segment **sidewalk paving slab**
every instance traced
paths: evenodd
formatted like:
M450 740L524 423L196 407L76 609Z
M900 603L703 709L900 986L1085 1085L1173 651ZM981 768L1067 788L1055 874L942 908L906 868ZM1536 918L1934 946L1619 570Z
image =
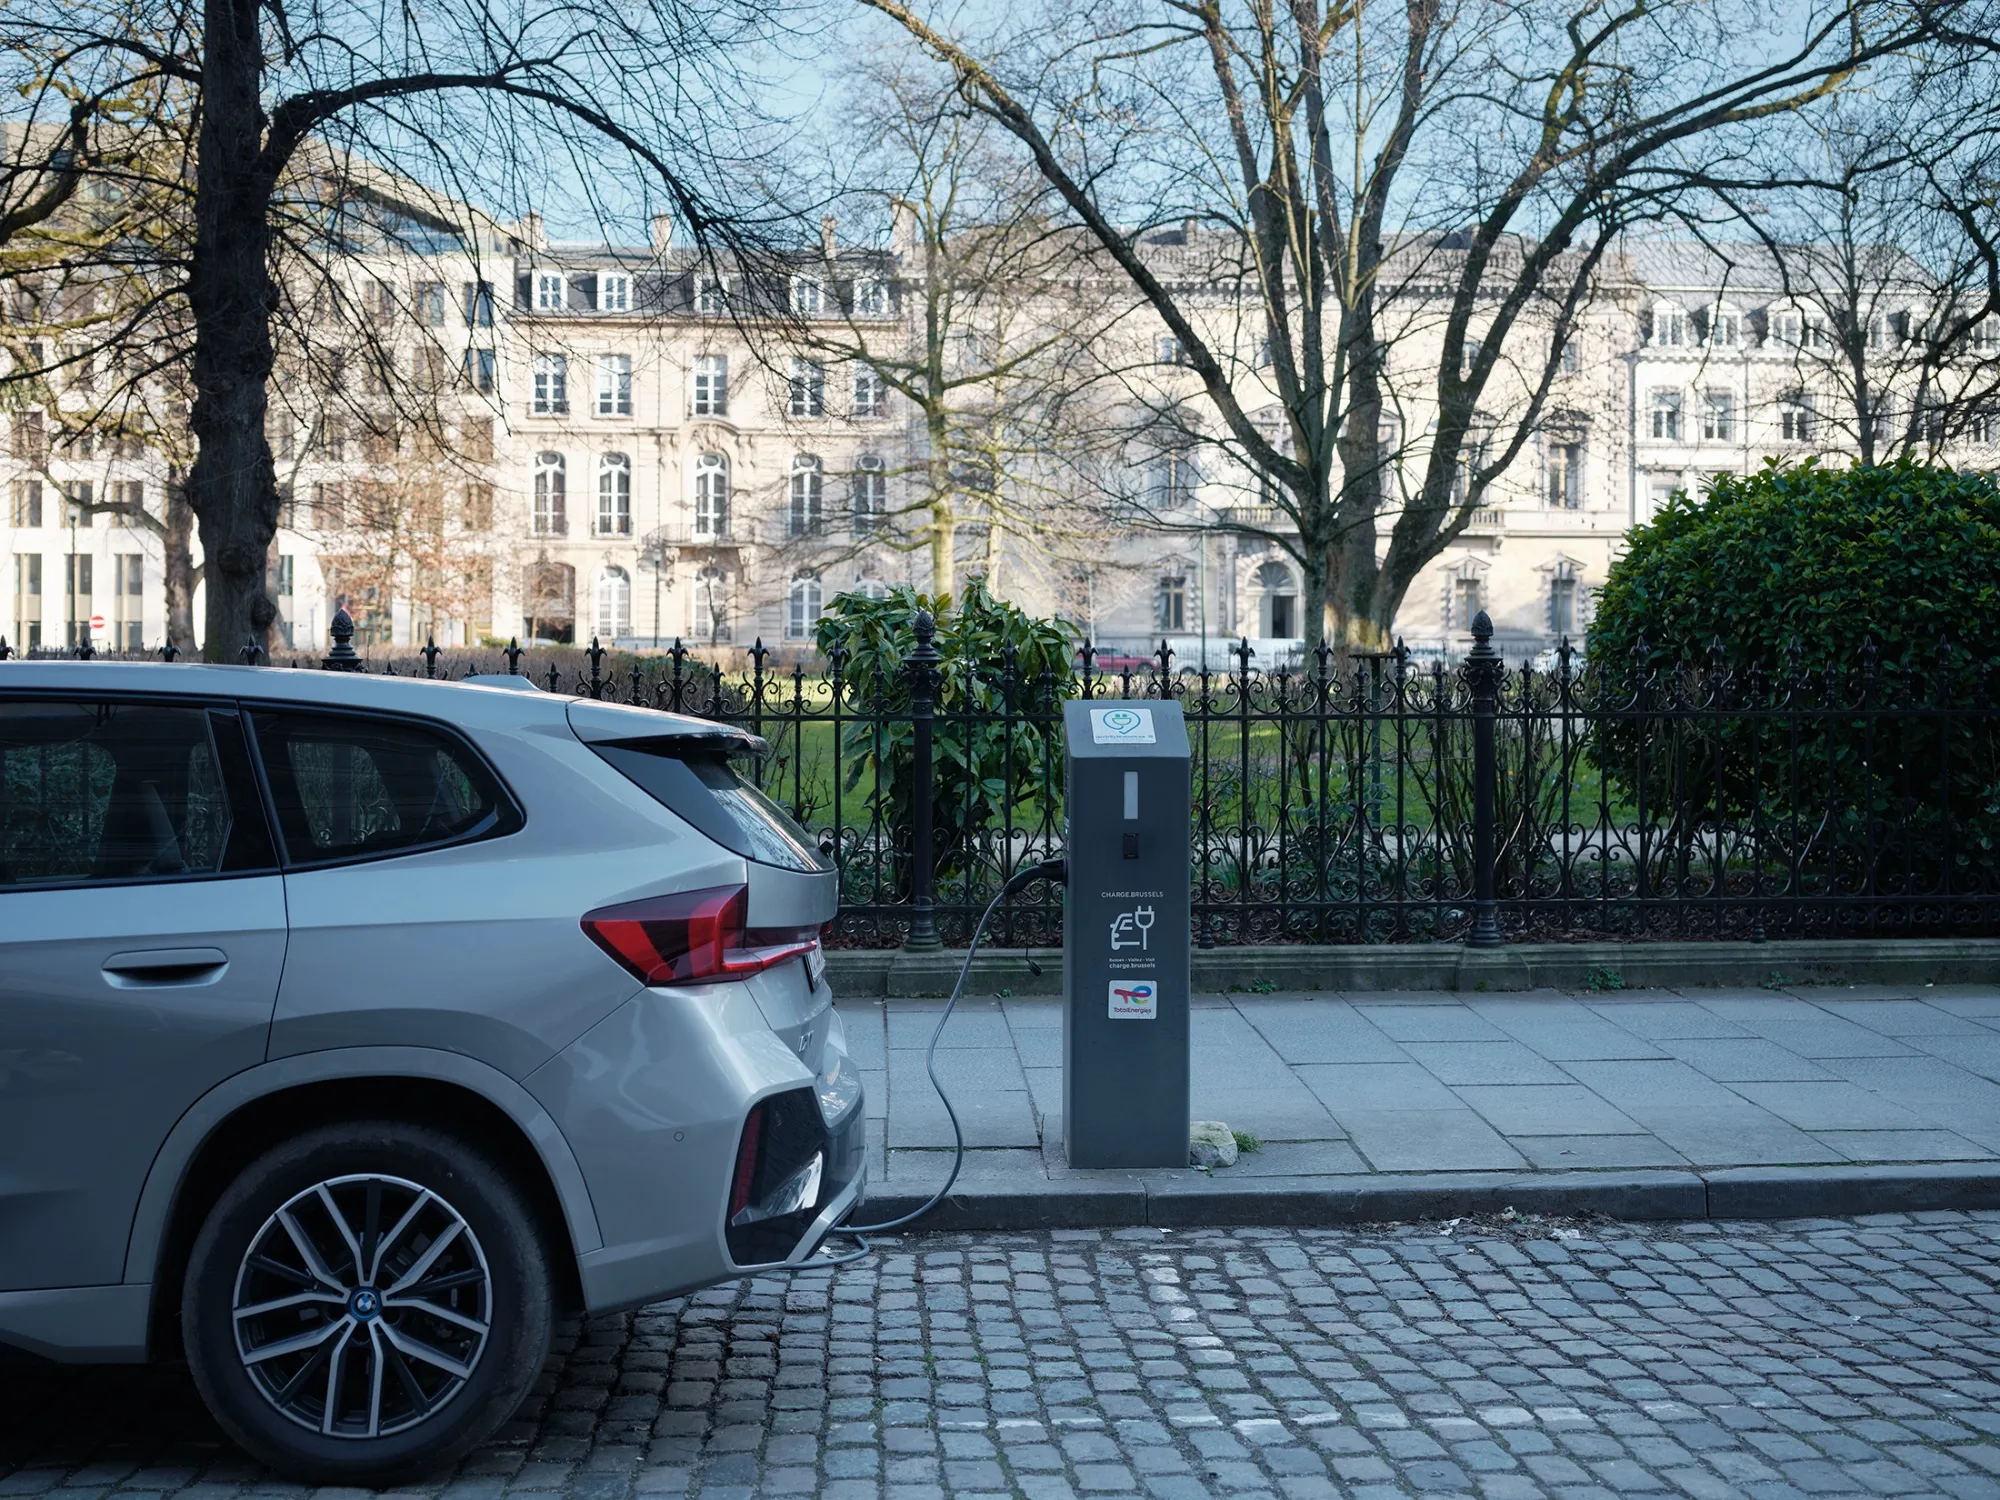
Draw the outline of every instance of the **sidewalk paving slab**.
M966 1161L935 1226L1009 1228L1331 1223L1497 1211L1602 1213L1631 1217L1753 1217L2000 1206L2000 987L1944 986L1888 986L1721 992L1697 989L1570 995L1550 990L1500 997L1452 992L1195 997L1192 1019L1193 1111L1258 1139L1234 1169L1109 1173L1070 1170L1061 1149L1061 1000L1047 996L968 996L939 1039L936 1064L967 1135ZM857 1219L889 1217L922 1204L950 1172L951 1124L924 1068L942 1002L842 999L841 1011L868 1089L870 1194Z

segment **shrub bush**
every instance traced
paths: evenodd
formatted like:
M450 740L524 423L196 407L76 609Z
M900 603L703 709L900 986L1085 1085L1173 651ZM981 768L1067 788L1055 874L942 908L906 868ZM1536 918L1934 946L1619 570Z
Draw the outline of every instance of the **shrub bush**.
M1720 479L1700 499L1677 494L1652 522L1634 530L1602 593L1588 643L1597 705L1626 710L1598 718L1595 749L1603 771L1635 801L1673 816L1659 855L1665 863L1731 829L1745 863L1781 864L1807 888L1838 900L1873 893L1910 898L1991 886L2000 873L2000 753L1993 730L1994 668L2000 661L2000 489L1988 476L1907 462L1836 470L1812 462Z
M915 644L914 623L918 610L931 611L942 661L934 731L933 831L938 882L960 877L971 891L982 887L974 867L1000 864L1000 849L980 847L981 837L1013 839L1026 809L1047 821L1060 815L1060 703L1072 694L1077 641L1062 622L1037 619L994 597L975 578L957 603L902 587L879 600L846 593L833 599L817 625L816 644L830 662L836 661L855 710L872 716L846 728L842 756L847 791L859 790L895 843L897 896L909 894L908 852L914 785L914 742L907 663ZM1005 666L1009 647L1014 650L1011 683ZM1019 717L1031 711L1044 716L1041 723ZM1003 719L1011 693L1012 723Z

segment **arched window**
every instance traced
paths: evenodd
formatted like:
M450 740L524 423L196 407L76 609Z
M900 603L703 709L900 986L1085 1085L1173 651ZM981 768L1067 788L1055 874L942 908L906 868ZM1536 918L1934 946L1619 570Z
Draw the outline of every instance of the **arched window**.
M795 576L790 585L786 633L788 639L801 640L809 639L822 611L822 587L817 575L807 573Z
M731 597L728 579L721 568L712 565L703 568L698 574L693 592L693 616L690 628L694 637L714 645L731 640Z
M888 595L888 586L879 579L861 579L854 585L852 592L860 597L873 601L885 600Z
M794 458L790 479L789 535L795 538L821 535L824 530L823 498L824 476L820 461L816 456L803 454Z
M632 468L630 458L625 454L613 453L600 457L598 472L598 495L595 530L599 536L629 536L632 532Z
M1268 639L1293 639L1299 636L1296 585L1290 570L1281 563L1273 561L1261 565L1256 574L1256 585L1262 594L1259 610L1262 633Z
M536 535L567 535L566 499L566 461L562 454L555 452L542 452L537 455L534 468L532 532Z
M523 638L529 641L548 641L566 644L573 642L575 621L575 568L543 556L525 567L523 577L524 621Z
M631 634L631 583L629 575L620 567L606 566L598 575L596 597L596 631L599 638L608 642Z
M698 458L695 468L693 534L696 538L713 540L727 537L729 533L729 469L727 460L721 454L705 453Z
M864 455L858 459L853 481L852 508L853 531L857 536L872 534L878 530L886 514L887 503L885 466L882 459L873 455Z

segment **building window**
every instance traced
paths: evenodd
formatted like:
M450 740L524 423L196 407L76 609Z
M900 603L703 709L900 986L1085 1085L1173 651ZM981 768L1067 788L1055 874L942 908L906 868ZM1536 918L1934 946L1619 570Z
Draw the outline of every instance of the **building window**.
M790 415L797 417L821 417L824 413L825 375L822 361L796 356L792 361L789 379L788 408Z
M472 283L465 283L462 288L462 302L466 326L470 328L490 328L494 326L494 289L490 282L481 281Z
M856 282L854 290L854 311L858 316L875 317L887 316L890 311L890 297L887 283L879 279L867 279Z
M726 355L704 355L696 359L693 372L693 416L725 416L728 411L728 365Z
M1729 442L1734 440L1734 393L1725 389L1709 389L1703 392L1702 421L1702 436L1705 441Z
M693 533L696 538L707 540L725 538L729 533L729 472L727 460L720 454L703 453L698 460L695 471Z
M696 312L705 315L720 315L728 311L730 287L727 278L710 273L696 276L695 282L694 305Z
M1156 363L1163 365L1184 365L1188 362L1186 348L1178 338L1172 335L1163 335L1158 339L1156 349Z
M1770 339L1776 344L1788 347L1797 347L1801 341L1801 316L1796 310L1785 309L1774 312L1770 319Z
M481 394L492 394L496 383L497 355L493 349L467 349L464 354L464 369L466 381L472 389Z
M1781 437L1783 441L1804 443L1812 441L1814 425L1809 397L1804 392L1792 392L1780 398L1779 407Z
M567 415L569 408L567 392L567 358L562 355L543 354L535 356L533 367L532 412L536 415Z
M794 538L821 535L824 529L823 508L823 472L818 458L810 455L800 455L794 459L790 477L789 495L788 534Z
M85 553L69 553L67 557L67 595L66 644L73 649L85 644L90 634L89 622L94 612L94 557Z
M11 488L11 522L15 528L40 528L43 524L42 482L36 479L13 481Z
M598 279L598 311L603 312L627 312L631 310L631 277L626 273L601 273Z
M1651 435L1655 440L1678 441L1682 438L1682 393L1678 391L1655 391L1652 396L1651 415Z
M567 535L566 493L566 461L562 454L555 452L542 452L537 455L534 467L532 525L533 534L541 536Z
M693 595L692 632L696 638L715 644L731 639L730 596L728 581L721 568L711 565L702 569L697 577Z
M11 454L14 459L30 462L45 462L48 451L47 431L43 412L38 411L18 411L13 417L11 435Z
M865 599L878 602L887 599L889 591L887 584L877 579L863 579L856 582L851 592Z
M113 618L111 622L111 642L113 649L131 652L142 651L144 558L139 554L113 554ZM291 559L287 556L280 556L278 579L281 597L289 592L287 572Z
M538 311L560 311L565 309L567 304L566 274L558 271L541 271L534 274L534 308Z
M624 569L607 565L598 575L596 590L596 633L600 639L611 641L631 635L631 579Z
M1549 507L1576 511L1580 505L1581 473L1583 452L1581 444L1573 442L1557 442L1548 446L1545 501Z
M793 275L790 281L790 307L794 313L804 316L817 316L822 312L824 297L823 283L816 275Z
M493 460L495 451L494 432L494 421L490 418L466 418L460 423L462 456L469 462L488 463Z
M597 366L596 414L600 416L630 416L632 412L632 361L630 355L620 354L599 355Z
M1548 600L1548 624L1551 634L1564 638L1574 635L1577 629L1578 584L1571 564L1564 562L1558 564L1550 576Z
M15 554L13 571L14 627L14 644L23 651L39 648L42 643L42 623L43 559L40 553Z
M145 488L143 480L110 481L109 488L109 498L114 507L114 519L123 518L127 523L139 517L143 511ZM281 498L288 487L280 486Z
M1158 456L1152 465L1149 480L1150 499L1154 507L1162 510L1178 508L1192 502L1202 479L1192 454L1184 451L1169 451Z
M446 290L444 284L427 282L418 284L415 297L415 309L416 320L420 326L439 328L446 327L448 317Z
M632 532L632 468L629 456L614 453L601 456L598 468L598 495L595 532L601 536L629 536Z
M1831 341L1827 331L1826 320L1820 314L1808 312L1803 317L1801 345L1809 350L1823 350L1830 347Z
M1265 639L1295 639L1298 633L1296 584L1290 571L1282 563L1268 562L1259 567L1255 579L1256 585L1262 596L1259 603L1259 621Z
M1184 631L1186 627L1186 579L1182 576L1168 576L1159 579L1156 591L1156 628L1162 632L1175 633Z
M815 574L802 574L792 579L789 592L786 632L788 639L801 640L810 638L822 612L822 585Z
M575 635L575 570L571 565L555 562L543 555L523 569L524 640L571 644Z
M856 363L853 374L853 415L859 419L881 418L887 416L887 386L879 372L870 366Z
M1467 570L1451 577L1447 599L1447 628L1460 631L1469 631L1474 620L1484 607L1483 582L1477 572Z
M883 460L873 454L859 458L853 480L852 513L854 534L869 535L879 530L886 514L887 478Z
M492 527L494 487L490 482L472 481L466 484L464 493L463 526L468 531L487 531Z
M1711 347L1732 349L1739 346L1741 335L1741 314L1733 308L1719 307L1712 314L1708 340Z
M1652 346L1676 348L1684 346L1687 341L1687 316L1685 310L1675 303L1662 301L1654 305L1651 341Z
M1580 340L1574 334L1563 344L1558 357L1558 365L1561 372L1567 374L1577 373L1581 367Z

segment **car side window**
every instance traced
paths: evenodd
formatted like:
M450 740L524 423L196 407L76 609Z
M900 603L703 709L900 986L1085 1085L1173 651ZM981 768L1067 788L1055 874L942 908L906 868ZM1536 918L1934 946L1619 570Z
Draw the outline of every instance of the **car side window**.
M0 889L167 880L225 874L274 866L234 714L194 705L135 702L0 699Z
M439 729L402 720L369 716L272 710L253 713L256 738L289 860L294 864L317 864L403 852L498 835L519 827L520 817L495 776L461 740Z

